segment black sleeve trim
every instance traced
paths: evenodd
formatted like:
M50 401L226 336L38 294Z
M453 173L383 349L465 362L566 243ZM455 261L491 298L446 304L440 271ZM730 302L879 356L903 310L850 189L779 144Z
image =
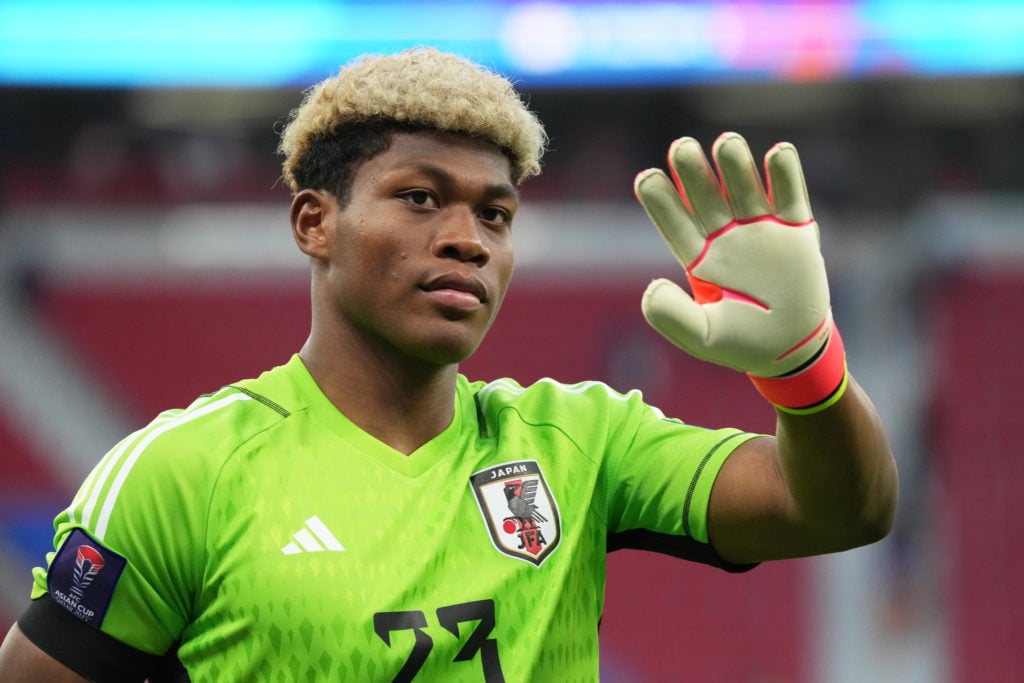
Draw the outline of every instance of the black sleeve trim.
M717 443L707 452L701 461L694 474L689 485L684 501L682 513L682 520L684 535L685 533L688 537L691 533L689 521L690 509L692 503L695 490L704 468L718 450L726 444L733 440L746 435L742 433L735 433L728 436Z
M53 658L86 678L104 683L142 683L149 673L159 668L164 658L139 650L124 643L78 619L46 595L33 601L18 620L19 628L28 639Z
M710 544L700 542L690 537L659 533L644 529L634 529L616 533L610 533L607 538L607 552L623 549L647 550L716 567L731 573L740 573L748 571L756 567L758 563L738 565L727 562L721 558Z

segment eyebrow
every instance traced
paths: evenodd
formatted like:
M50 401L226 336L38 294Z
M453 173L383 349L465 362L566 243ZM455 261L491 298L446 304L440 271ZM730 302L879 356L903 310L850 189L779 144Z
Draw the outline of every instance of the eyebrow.
M456 183L455 177L446 170L436 165L425 162L410 163L410 167L431 177L437 182L451 186ZM484 189L485 196L489 199L501 198L520 199L520 194L517 188L511 183L502 182L487 185Z

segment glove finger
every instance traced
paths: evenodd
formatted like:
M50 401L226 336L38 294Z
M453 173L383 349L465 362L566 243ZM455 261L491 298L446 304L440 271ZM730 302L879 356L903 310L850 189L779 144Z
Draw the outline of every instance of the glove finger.
M695 302L686 291L671 281L664 279L657 279L649 284L643 296L641 308L644 316L650 325L675 345L695 355L700 356L699 350L704 348L708 332L708 320L703 307Z
M704 239L693 218L673 184L663 172L657 169L649 169L638 174L634 181L634 191L637 198L677 259L685 266L692 262L704 249Z
M758 167L744 138L737 133L727 132L719 136L711 150L734 215L739 219L761 217L771 213L771 207L761 180Z
M690 137L683 137L673 142L669 150L669 164L680 193L684 197L696 218L696 222L705 237L730 223L733 219L733 213L725 197L716 175L698 142Z
M786 222L801 224L812 220L812 215L807 187L796 148L791 143L778 143L765 156L765 168L768 181L772 205L776 216Z

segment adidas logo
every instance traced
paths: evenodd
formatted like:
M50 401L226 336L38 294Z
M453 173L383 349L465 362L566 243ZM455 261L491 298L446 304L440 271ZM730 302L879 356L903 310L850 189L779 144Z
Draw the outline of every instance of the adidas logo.
M306 552L316 552L329 551L342 552L346 550L333 534L319 518L314 515L305 521L304 527L291 536L294 540L282 548L281 552L286 555L291 555Z

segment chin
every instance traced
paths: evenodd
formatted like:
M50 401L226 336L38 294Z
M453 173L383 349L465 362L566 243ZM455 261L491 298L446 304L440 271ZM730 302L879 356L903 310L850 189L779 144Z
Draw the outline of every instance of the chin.
M440 366L457 364L462 362L469 358L476 350L479 344L463 345L438 345L423 349L417 355L423 360L429 363Z
M487 329L472 328L458 325L447 328L434 328L431 334L425 338L414 339L406 349L409 354L434 365L450 365L460 363L466 360L475 352L482 342Z

